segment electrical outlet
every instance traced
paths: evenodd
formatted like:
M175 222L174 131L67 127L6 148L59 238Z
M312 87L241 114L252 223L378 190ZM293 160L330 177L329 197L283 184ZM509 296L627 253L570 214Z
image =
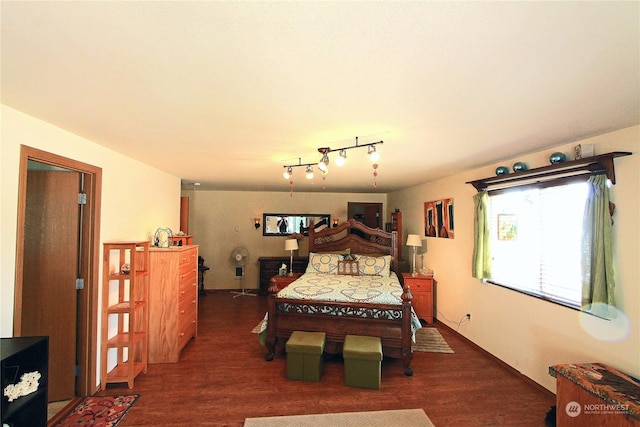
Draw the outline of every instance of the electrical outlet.
M471 315L472 314L468 313L467 312L466 317L468 320L471 320Z

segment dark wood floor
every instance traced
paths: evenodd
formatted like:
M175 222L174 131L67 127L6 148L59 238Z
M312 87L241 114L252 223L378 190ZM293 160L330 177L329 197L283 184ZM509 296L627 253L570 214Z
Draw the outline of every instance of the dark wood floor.
M278 356L272 363L264 361L264 349L259 345L256 335L249 333L266 313L266 297L241 297L233 299L229 292L214 292L200 298L199 335L187 345L178 364L151 364L147 373L137 377L133 390L113 384L99 394L140 393L140 397L119 426L242 426L245 418L252 417L320 413L422 408L437 427L466 426L543 426L546 413L555 402L554 395L531 382L485 353L445 326L436 324L455 354L429 353L413 353L414 377L403 376L400 360L384 360L382 364L382 386L380 390L359 389L343 386L343 363L338 357L325 361L323 378L320 383L291 381L285 379L286 359Z

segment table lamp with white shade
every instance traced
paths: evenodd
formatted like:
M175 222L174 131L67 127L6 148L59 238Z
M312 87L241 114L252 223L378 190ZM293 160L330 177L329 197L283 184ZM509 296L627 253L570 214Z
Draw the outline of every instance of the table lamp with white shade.
M292 268L293 262L293 251L298 250L298 243L296 239L288 239L286 240L285 241L285 250L291 251L290 252L291 256L290 257L290 266L288 276L293 276L293 272Z
M417 247L421 247L422 245L422 241L419 235L412 234L408 234L406 245L412 247L413 249L412 273L412 277L417 275L416 268L416 257Z

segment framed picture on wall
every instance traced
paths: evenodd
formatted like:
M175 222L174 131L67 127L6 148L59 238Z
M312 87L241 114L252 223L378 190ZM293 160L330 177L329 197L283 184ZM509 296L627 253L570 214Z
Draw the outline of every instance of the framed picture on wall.
M427 202L424 203L425 232L425 236L429 237L454 238L454 218L453 197L439 200Z

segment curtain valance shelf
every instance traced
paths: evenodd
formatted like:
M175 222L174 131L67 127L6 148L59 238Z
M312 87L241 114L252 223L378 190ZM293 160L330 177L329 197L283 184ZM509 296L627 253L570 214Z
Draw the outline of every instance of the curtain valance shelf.
M612 152L605 154L592 156L523 171L476 180L465 182L474 186L477 191L487 190L489 186L516 186L521 182L525 184L544 181L558 177L575 174L576 175L587 173L598 172L603 170L612 184L615 184L615 177L614 158L631 155L631 152Z

